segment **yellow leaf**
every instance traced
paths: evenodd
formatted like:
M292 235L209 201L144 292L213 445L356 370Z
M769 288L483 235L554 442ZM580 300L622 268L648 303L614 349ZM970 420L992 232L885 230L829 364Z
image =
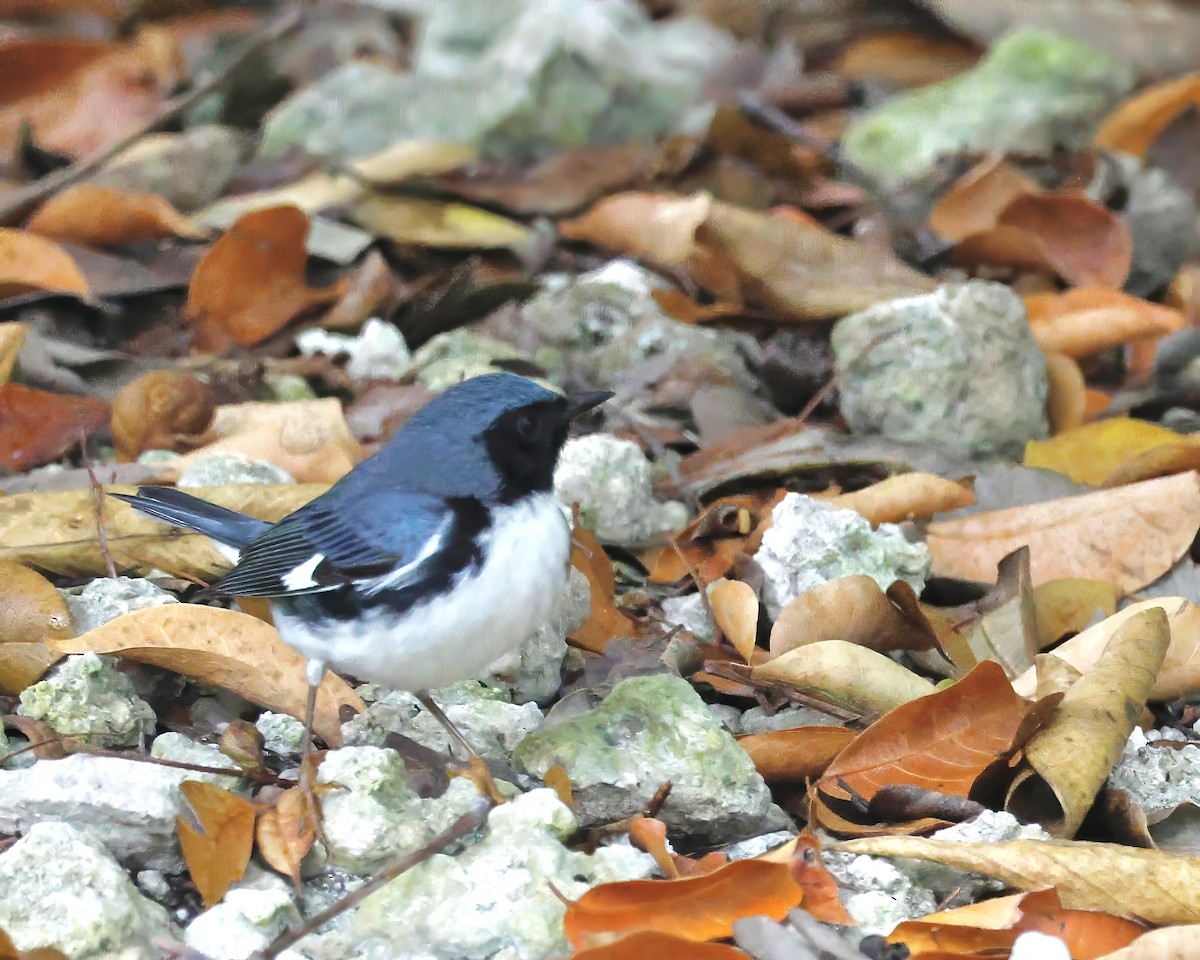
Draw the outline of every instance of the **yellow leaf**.
M1078 427L1046 440L1030 440L1026 447L1024 462L1026 466L1048 469L1064 474L1077 483L1099 486L1124 462L1146 451L1157 447L1189 442L1188 438L1169 429L1146 421L1126 418L1114 418Z

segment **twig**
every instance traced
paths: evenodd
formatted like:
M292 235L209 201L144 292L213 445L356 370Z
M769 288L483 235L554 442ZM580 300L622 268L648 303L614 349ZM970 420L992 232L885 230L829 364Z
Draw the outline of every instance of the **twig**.
M80 434L80 444L83 464L88 476L93 495L93 501L99 546L102 557L104 561L108 578L115 580L118 576L114 560L109 548L106 529L103 518L104 496L103 488L96 475L92 461L86 450L86 434L81 429Z
M85 746L69 752L76 754L128 760L195 772L250 780L254 782L285 787L293 787L296 781L280 777L264 771L249 770L240 767L232 768L209 766L157 757L126 753L119 751Z
M251 955L252 960L272 960L310 934L341 914L354 907L399 876L443 850L452 843L465 837L484 824L493 805L489 800L482 799L446 829L433 838L422 848L396 860L365 884L309 919L303 924L280 935L265 948Z
M89 176L154 129L170 121L226 82L248 59L298 26L303 12L298 8L291 8L269 23L246 43L219 71L197 82L189 91L167 100L151 119L133 132L89 159L58 170L14 192L11 199L0 207L0 226L13 226L31 212L34 207L49 197Z

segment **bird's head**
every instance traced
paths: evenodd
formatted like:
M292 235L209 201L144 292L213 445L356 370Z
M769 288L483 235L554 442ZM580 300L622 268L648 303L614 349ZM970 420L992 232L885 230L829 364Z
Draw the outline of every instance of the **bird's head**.
M441 476L443 487L475 487L481 478L448 475L450 471L482 470L490 474L495 488L491 495L502 501L511 501L527 494L551 490L556 459L567 437L571 420L613 396L607 391L564 396L525 378L507 372L477 376L451 387L420 409L391 441L397 449L425 448L438 463L424 465Z

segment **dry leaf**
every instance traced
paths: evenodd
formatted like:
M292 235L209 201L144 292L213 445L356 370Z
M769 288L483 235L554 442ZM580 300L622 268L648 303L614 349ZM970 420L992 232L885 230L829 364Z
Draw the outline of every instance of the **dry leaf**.
M472 147L434 140L411 139L399 141L376 153L350 161L349 165L358 179L376 186L395 185L417 177L431 177L465 167L475 162L478 152Z
M257 810L251 802L228 791L202 781L186 780L180 784L180 789L199 821L200 829L196 830L182 816L175 819L185 863L206 907L211 907L222 899L231 886L243 877L252 851Z
M306 658L283 642L275 628L243 612L189 604L171 604L138 610L122 616L73 639L53 639L49 645L63 653L107 653L159 666L235 693L260 706L303 720L307 697ZM313 729L332 747L341 746L340 707L348 704L360 713L364 708L360 699L341 678L329 672L319 688Z
M1024 460L1026 466L1054 470L1069 477L1077 483L1098 486L1105 482L1118 468L1142 454L1157 448L1184 445L1200 446L1193 439L1155 423L1137 419L1116 417L1081 426L1047 440L1032 440L1027 443Z
M1167 927L1143 933L1141 937L1125 947L1103 955L1106 960L1190 960L1194 953L1196 943L1200 941L1200 925L1188 925Z
M15 695L39 680L62 655L48 647L43 641L48 638L68 638L74 636L70 614L62 597L49 581L36 572L18 564L0 560L0 634L0 694Z
M931 523L927 538L936 575L987 581L1001 558L1025 545L1030 547L1032 581L1035 586L1053 579L1076 578L1106 580L1115 583L1123 593L1131 593L1152 582L1172 567L1190 546L1200 522L1200 477L1190 472L1103 491Z
M738 743L752 759L756 769L768 784L802 784L821 775L831 762L858 736L857 732L842 727L830 726L807 726L736 737Z
M89 285L83 273L73 259L58 245L35 234L15 229L0 228L0 300L37 290L75 294L85 299L90 296Z
M685 197L668 194L625 192L604 198L579 218L560 222L559 229L565 239L584 241L620 252L660 267L683 267L694 251L694 232L708 215L713 202L712 197L704 192Z
M1077 361L1061 353L1047 352L1045 358L1049 389L1046 406L1046 411L1052 435L1058 435L1083 423L1087 414L1087 390L1085 377Z
M994 228L1006 207L1017 197L1040 193L1040 187L1035 181L1015 169L1000 156L982 162L961 176L938 201L930 212L928 220L930 228L949 241L956 242Z
M876 856L903 857L945 864L956 868L995 877L1014 889L1029 891L1055 887L1064 906L1073 909L1093 909L1124 917L1139 918L1154 924L1200 923L1200 858L1105 843L1021 840L1002 842L957 842L898 836L857 839L833 845L833 851Z
M569 943L577 950L608 943L622 936L641 931L655 931L698 941L718 939L731 936L733 922L744 916L766 915L778 920L801 901L803 891L794 882L786 865L753 860L736 861L706 875L666 881L639 880L600 884L568 906L563 927Z
M852 926L857 923L847 912L840 899L838 885L821 858L821 843L807 828L797 838L793 856L789 863L792 878L804 892L801 904L802 909L823 923Z
M133 462L144 451L154 449L191 449L207 430L215 412L213 390L186 370L159 370L145 373L126 385L114 401L112 411L112 433L118 461Z
M747 955L733 946L723 944L699 942L655 931L639 931L620 938L614 942L577 951L572 954L571 960L645 960L649 957L658 957L671 960L748 960Z
M855 38L851 40L830 68L838 74L854 80L880 80L902 88L919 87L949 79L970 68L979 60L980 52L976 46L957 38L934 36L924 32L898 30Z
M26 324L11 321L0 323L0 386L8 382L29 329Z
M100 248L117 247L171 236L198 238L204 235L192 227L187 219L163 197L150 193L128 194L111 187L81 183L53 196L40 207L26 225L27 230L53 240Z
M257 825L256 836L259 852L269 865L278 872L292 879L294 885L298 891L301 885L300 864L313 845L315 838L316 813L310 810L310 802L301 787L293 787L283 792L273 808L262 814Z
M854 492L829 498L834 505L856 511L876 526L882 523L897 523L918 518L925 518L973 505L976 501L972 492L964 485L932 474L918 472L899 474Z
M1133 341L1159 338L1183 328L1185 319L1181 311L1126 294L1118 290L1095 287L1085 287L1057 293L1038 293L1024 298L1034 336L1044 350L1081 358Z
M1038 649L1044 650L1056 643L1069 633L1076 633L1084 629L1095 620L1098 612L1102 618L1115 614L1118 598L1117 588L1112 583L1092 580L1066 579L1049 581L1035 588L1033 593L1038 633Z
M1030 706L1014 692L999 664L985 660L963 679L947 688L900 706L873 723L829 765L816 787L825 798L847 801L853 794L869 802L882 787L908 785L957 796L968 796L978 777L994 762L1013 750Z
M825 583L805 591L789 603L781 612L771 631L770 648L773 659L804 645L828 641L844 641L884 653L901 649L926 650L935 646L938 640L928 622L909 615L892 602L871 576L853 575Z
M1074 836L1123 749L1147 699L1168 647L1170 634L1167 617L1162 609L1150 608L1127 621L1111 638L1095 667L1068 689L1054 714L1024 747L1026 769L1019 771L1009 791L1004 807L1024 822L1039 822L1051 834L1064 837Z
M546 770L542 777L543 785L554 790L559 799L564 805L573 810L575 809L573 790L569 775L564 767L557 765L553 765Z
M456 249L491 249L518 248L529 243L532 236L530 229L518 222L484 210L466 205L398 195L371 194L359 202L353 210L352 218L361 228L399 244Z
M637 636L640 632L636 624L615 605L615 580L611 561L593 533L576 523L572 532L572 565L587 577L590 588L590 610L588 620L568 636L571 641L584 649L601 654L609 641L622 636Z
M308 218L297 206L280 206L246 213L212 246L194 270L185 313L195 329L195 343L198 349L214 352L226 349L231 342L250 347L269 337L306 312L337 300L341 292L340 283L319 289L310 287L306 282Z
M1200 104L1200 73L1192 73L1146 88L1120 105L1101 125L1095 137L1097 145L1143 157L1166 128L1180 115L1189 108Z
M629 820L628 832L630 843L637 848L651 855L664 876L669 879L678 879L680 874L667 843L667 827L662 821L644 816L635 816Z
M799 647L750 670L754 682L766 681L790 685L803 692L861 715L886 711L934 692L933 685L884 655L864 647L838 640L828 640Z
M82 434L90 434L109 422L109 406L103 401L95 398L60 394L39 390L15 383L7 383L0 386L0 468L16 472L24 471L54 461L79 443Z
M708 598L714 620L724 636L748 664L755 649L759 614L759 601L753 589L747 583L722 578L713 583L708 592Z
M176 477L193 462L215 453L237 453L253 459L269 461L287 472L300 483L333 483L340 479L362 459L362 450L349 429L341 403L335 398L286 402L252 402L216 407L207 435L216 439L167 465Z

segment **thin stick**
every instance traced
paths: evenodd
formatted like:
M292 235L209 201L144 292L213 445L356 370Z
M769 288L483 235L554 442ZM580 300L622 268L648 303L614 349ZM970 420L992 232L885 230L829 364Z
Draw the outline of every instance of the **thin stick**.
M251 955L252 960L272 960L307 936L338 916L352 908L399 876L443 850L452 843L465 837L483 825L493 804L482 798L445 830L434 837L422 848L396 860L365 884L314 916L298 927L281 934L264 949Z
M31 212L34 207L49 197L89 176L152 130L170 121L226 82L250 57L296 28L301 20L301 10L292 7L267 25L244 45L218 72L198 81L189 91L167 100L151 119L136 130L91 158L53 172L29 185L13 192L12 199L0 206L0 226L13 226Z
M247 770L239 767L230 768L210 766L182 761L175 761L164 758L125 753L119 751L84 746L69 753L121 759L202 773L213 774L248 780L258 783L288 787L295 786L295 781L262 771Z
M80 435L80 445L83 463L88 476L92 491L99 547L105 565L108 578L116 579L118 575L113 557L109 548L106 529L103 518L104 496L103 488L96 475L92 461L86 450L86 435L82 429Z

